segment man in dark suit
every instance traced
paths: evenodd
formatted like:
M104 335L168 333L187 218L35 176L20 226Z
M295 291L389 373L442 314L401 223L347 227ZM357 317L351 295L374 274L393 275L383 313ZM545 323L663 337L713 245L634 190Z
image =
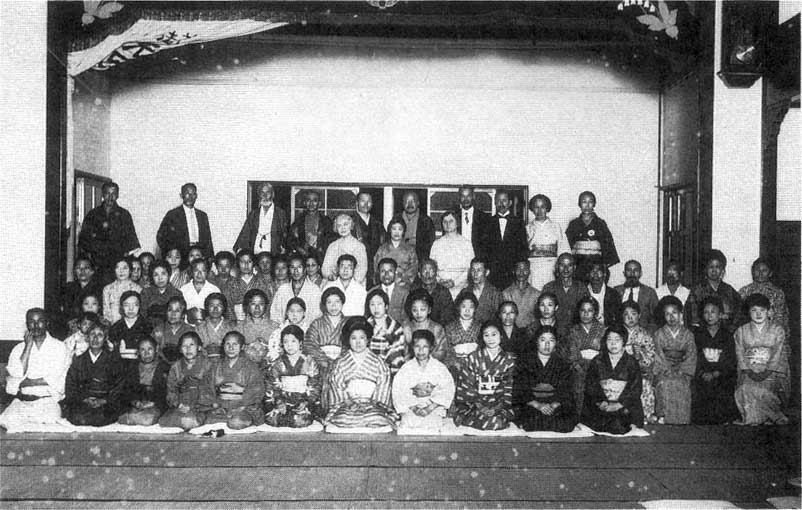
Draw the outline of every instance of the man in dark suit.
M458 230L462 236L472 242L475 256L481 258L485 258L486 254L486 243L490 217L488 214L474 207L475 199L473 187L464 185L459 188L459 205L455 211L458 219Z
M273 201L274 191L271 184L266 182L259 185L258 194L260 205L249 213L234 246L235 253L242 249L251 249L256 254L263 252L270 252L274 254L279 254L285 251L288 226L288 218L286 212L276 206Z
M641 311L640 318L640 325L650 332L654 332L657 328L657 321L654 315L658 302L656 291L652 288L640 283L642 272L641 264L635 260L628 260L624 267L624 273L626 280L624 284L616 286L615 289L621 296L622 302L626 302L631 300L638 303Z
M373 206L372 198L370 194L365 192L360 192L357 197L356 206L356 211L353 215L354 223L353 233L354 237L365 245L368 261L368 269L366 278L369 285L378 281L378 277L374 273L374 257L380 245L384 242L385 235L385 230L380 219L370 214Z
M319 192L313 190L306 192L304 199L305 210L298 216L291 226L287 239L287 251L296 251L305 256L314 255L323 260L328 244L338 237L333 231L333 224L330 218L319 210L320 202Z
M199 248L208 261L215 256L207 213L195 208L195 203L198 195L196 185L192 183L186 183L181 188L181 194L182 204L166 213L157 232L157 242L163 257L170 249L179 248L184 257L188 254L190 249L194 247Z
M498 191L495 196L496 214L490 220L486 240L487 257L490 265L489 281L498 289L506 289L515 279L514 270L516 262L527 258L527 247L525 226L522 219L512 216L511 211L512 204L508 191Z
M414 246L419 261L429 258L431 248L436 236L434 223L431 218L420 210L420 204L419 199L414 192L406 192L403 198L403 209L401 217L406 226L404 237L405 242Z
M378 274L379 284L368 291L379 289L383 290L389 296L389 305L387 313L393 318L400 323L408 319L405 312L404 307L405 302L409 293L409 287L401 285L396 281L397 262L391 258L384 258L379 261L378 270Z
M621 324L621 310L623 306L620 293L607 285L610 276L609 269L600 256L591 260L588 273L589 282L587 286L589 295L599 301L600 307L599 313L601 317L597 317L607 327L617 324Z

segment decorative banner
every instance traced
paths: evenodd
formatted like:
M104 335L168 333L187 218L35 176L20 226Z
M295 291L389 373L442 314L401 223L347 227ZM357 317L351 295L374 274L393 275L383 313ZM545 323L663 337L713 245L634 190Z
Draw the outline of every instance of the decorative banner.
M124 32L118 35L111 35L95 46L68 54L68 74L73 77L89 69L104 70L124 62L143 56L151 55L166 49L252 34L284 26L285 22L278 23L248 19L212 21L149 20L140 19Z

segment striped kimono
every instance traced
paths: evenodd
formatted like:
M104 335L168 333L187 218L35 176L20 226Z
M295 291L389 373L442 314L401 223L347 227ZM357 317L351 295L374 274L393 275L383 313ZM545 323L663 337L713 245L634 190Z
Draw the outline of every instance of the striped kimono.
M340 354L342 349L342 329L345 321L341 313L336 324L332 320L328 314L323 315L312 322L306 332L303 344L303 353L314 358L320 368L322 374L327 374L332 363Z
M783 399L788 396L789 380L789 368L788 355L785 346L785 334L781 325L770 322L761 330L754 323L750 322L738 328L734 336L739 375L735 396L736 403L741 414L744 424L756 425L765 424L785 424L788 420L782 411Z
M655 361L653 371L655 378L655 414L659 417L664 417L666 424L690 424L692 397L691 390L691 382L696 372L697 358L697 350L694 337L690 330L681 325L676 333L672 333L668 326L663 326L654 334L655 348Z
M230 331L236 330L236 322L223 318L215 327L208 318L196 324L196 331L201 338L203 349L207 357L214 358L219 358L222 354L222 341L225 335Z
M632 329L628 330L629 334L625 349L627 353L633 356L638 362L640 366L642 375L642 384L641 399L644 415L648 418L654 415L655 403L652 368L655 360L655 350L653 338L645 328L638 325Z
M329 410L324 423L342 428L395 426L398 416L390 407L391 393L390 370L382 359L367 349L361 353L356 354L348 349L334 361L326 382L324 405ZM359 388L373 388L369 395L360 392Z
M467 358L470 353L475 351L478 347L477 343L481 329L481 323L474 319L468 329L464 329L459 318L446 325L447 353L446 357L443 361L456 378L459 362Z
M500 350L495 359L491 359L484 348L472 353L459 364L459 374L453 414L455 424L483 430L501 430L507 428L513 418L512 399L512 386L516 355ZM491 408L495 413L488 417L481 411Z
M396 374L408 357L407 346L404 334L403 329L396 320L389 316L385 316L377 321L374 317L370 317L366 320L374 327L374 333L369 342L369 349L386 362L392 374Z
M601 340L606 329L604 325L595 320L591 324L589 329L585 329L584 325L580 324L576 324L571 327L569 335L568 350L567 360L571 366L572 370L572 386L577 409L582 409L584 395L585 379L590 362L598 353L601 348ZM596 353L587 354L590 350ZM587 353L583 355L583 350Z

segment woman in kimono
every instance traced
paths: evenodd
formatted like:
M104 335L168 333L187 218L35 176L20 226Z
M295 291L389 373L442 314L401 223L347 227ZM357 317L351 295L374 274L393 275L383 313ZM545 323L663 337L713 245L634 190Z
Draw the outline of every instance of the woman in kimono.
M331 367L324 390L326 394L324 401L327 411L325 425L343 428L367 427L371 428L389 426L396 427L397 415L390 407L391 387L389 370L386 363L368 349L369 340L373 335L373 329L366 319L357 316L348 319L343 335L344 352L335 360Z
M443 361L456 378L458 371L458 364L478 348L478 340L481 335L481 323L475 319L475 313L478 306L478 300L472 292L466 291L459 294L455 303L458 317L446 326L445 333L447 343L446 356Z
M770 281L773 274L772 268L768 259L761 257L753 262L751 269L753 282L739 290L739 294L742 299L746 299L750 295L756 293L762 294L768 298L771 304L770 315L770 320L780 325L783 329L787 338L790 333L789 312L786 300L785 295L782 289Z
M401 417L400 426L404 428L419 428L436 431L447 424L446 414L454 399L455 387L451 374L443 363L430 356L435 344L434 334L427 330L418 330L413 333L412 342L414 357L406 362L394 377L392 385L392 399L396 411Z
M530 342L525 329L516 325L516 321L518 317L518 305L513 301L505 301L499 306L498 319L502 325L502 349L506 352L510 352L517 355L521 355L527 352L532 352L536 350L536 343Z
M642 427L644 418L641 400L642 374L638 361L625 351L628 335L626 328L615 325L607 329L603 338L601 353L591 361L586 377L584 402L581 414L581 422L596 431L623 435L630 431L632 427Z
M513 393L512 400L516 418L515 422L525 431L542 431L571 432L577 424L578 418L574 403L571 381L572 372L569 364L554 354L557 344L556 330L549 326L543 326L536 335L536 351L529 351L518 358L513 384Z
M325 380L331 364L342 353L342 332L344 321L342 310L345 300L345 295L339 288L329 287L322 293L320 306L323 314L311 323L305 335L303 346L303 353L314 358Z
M170 265L164 261L155 261L152 266L152 284L148 287L144 288L141 294L141 306L143 315L154 325L166 319L166 311L167 303L173 296L182 296L181 292L170 283Z
M309 325L307 321L307 306L305 301L299 297L292 297L287 302L284 312L284 319L280 324L273 332L269 341L269 345L278 345L280 349L282 343L281 338L283 329L291 325L294 325L300 328L305 334L308 329Z
M502 430L508 428L513 418L512 397L513 374L516 358L514 354L505 352L501 347L501 324L492 319L482 325L478 339L478 348L458 364L459 371L454 408L454 421L457 426L465 426L483 430Z
M659 423L674 424L689 424L691 415L691 381L696 372L697 358L697 350L693 335L682 323L683 306L680 300L673 296L666 296L660 300L657 308L663 312L658 316L663 318L665 325L656 331L654 338L655 346L655 362L653 368L655 380L655 412Z
M201 340L196 332L187 332L180 338L179 346L182 357L171 366L167 379L167 395L166 400L168 409L159 420L159 425L163 427L178 427L188 430L203 425L205 418L205 412L200 406L200 396L203 382L213 363L201 354Z
M314 418L320 418L320 401L322 386L322 380L318 365L312 357L301 353L304 336L303 330L297 325L292 324L281 330L282 355L267 369L265 385L266 389L264 401L265 423L275 427L285 427L300 428L310 426Z
M204 354L208 357L214 359L219 359L222 355L222 340L226 333L236 329L236 322L227 319L228 302L223 293L212 293L204 299L204 318L196 326L196 330L201 340Z
M555 354L567 360L570 340L570 323L561 322L558 317L559 303L555 294L550 292L544 291L538 296L535 313L535 321L528 326L525 331L526 336L530 345L534 344L537 332L542 326L550 326L555 329L557 336L557 346Z
M243 354L251 361L258 364L265 360L271 362L280 356L280 345L276 343L271 344L270 339L273 332L277 329L278 325L269 318L269 300L267 294L260 289L251 289L245 293L243 300L245 311L245 318L237 323L236 331L242 334L245 339L245 346Z
M191 276L183 267L183 256L181 250L178 248L170 248L164 256L164 260L169 264L169 282L172 287L176 289L179 289L191 281Z
M445 330L443 326L431 319L431 315L434 303L433 297L423 288L412 290L407 296L404 307L407 316L410 320L404 320L402 324L405 340L408 346L412 346L412 334L417 330L425 329L431 331L435 338L435 347L431 354L436 359L445 363L448 355L448 348Z
M735 394L735 399L742 418L742 423L749 425L774 424L781 425L788 423L788 419L782 411L783 401L788 396L789 376L789 366L783 327L769 320L770 300L762 294L752 294L745 300L750 322L740 327L735 334L735 347L738 363L738 384Z
M389 297L381 288L375 288L368 293L365 304L367 320L373 328L373 335L369 342L369 347L372 352L384 360L393 375L397 372L407 359L407 346L402 326L393 318L387 314L389 307Z
M140 312L140 294L135 291L125 291L118 302L122 319L112 325L108 332L108 338L114 352L126 361L125 365L132 365L137 358L137 344L140 338L150 336L151 327L147 320Z
M387 241L378 248L371 263L374 265L374 274L379 275L379 262L384 258L391 258L397 262L395 282L410 287L418 272L418 258L414 246L404 242L404 236L406 229L406 225L400 215L391 219L387 227Z
M132 291L138 294L142 292L142 287L131 280L132 266L130 260L126 257L121 257L115 263L115 280L104 287L103 293L104 316L112 325L122 318L121 308L122 302L122 295Z
M585 296L580 299L577 306L578 323L570 328L567 360L571 366L573 373L572 384L576 406L581 409L584 396L584 387L586 375L591 360L599 354L601 347L601 341L606 328L598 321L599 303L595 298Z
M119 424L148 426L156 424L167 407L166 397L167 393L167 377L170 367L165 361L158 358L157 353L158 349L156 340L150 337L143 337L138 344L138 362L135 370L129 373L129 382L122 398L125 411L118 419Z
M530 199L528 206L533 215L526 227L530 266L530 274L529 281L533 288L540 290L547 283L553 280L557 258L558 254L569 250L561 226L547 216L552 207L551 201L546 195L538 194Z
M589 273L592 260L600 258L608 268L620 262L612 235L605 221L597 216L594 210L597 203L595 195L589 191L584 191L579 195L578 204L581 210L581 215L570 222L566 231L567 238L576 262L576 278L581 281L586 281Z
M178 342L180 338L184 333L196 330L195 326L189 324L185 321L186 317L186 302L182 296L175 296L168 300L166 312L166 320L156 325L153 329L151 335L157 342L158 348L162 358L171 363L177 361L180 357Z
M201 389L200 405L210 408L204 424L225 423L228 428L238 430L254 425L258 426L264 423L264 413L261 403L265 393L264 377L256 364L243 355L245 344L245 337L235 330L226 334L223 341L224 356L206 373Z
M691 420L692 424L707 425L725 424L735 421L740 417L734 397L737 380L737 362L733 337L728 330L722 327L720 318L723 305L717 297L711 296L702 301L700 314L704 323L703 327L696 328L694 333L697 350L697 369L692 386L692 397Z
M737 291L723 280L726 274L727 258L721 250L713 249L708 252L705 257L703 281L693 287L687 301L686 326L702 326L703 322L699 312L699 305L706 297L716 296L721 300L723 307L721 315L721 322L723 327L733 333L743 322L742 313L743 301Z
M640 306L633 300L629 300L622 305L622 314L620 320L628 334L628 340L625 347L626 352L635 357L641 367L642 381L641 401L645 417L650 421L656 421L655 410L655 399L652 370L655 358L655 352L654 341L650 333L640 325Z

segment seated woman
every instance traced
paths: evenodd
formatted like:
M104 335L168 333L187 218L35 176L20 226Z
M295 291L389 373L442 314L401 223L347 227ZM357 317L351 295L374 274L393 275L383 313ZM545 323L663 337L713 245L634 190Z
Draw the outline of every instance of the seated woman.
M171 366L167 379L167 393L166 400L168 408L159 420L159 425L163 427L178 427L188 430L203 425L205 418L205 413L199 405L199 399L204 378L214 364L201 354L201 340L196 332L188 332L181 336L179 343L181 358Z
M388 426L395 427L397 416L390 406L391 389L389 368L382 360L368 349L368 339L373 336L373 329L366 319L357 316L348 319L343 332L344 351L332 364L324 389L325 395L323 404L327 412L324 422L327 426L335 426L341 428L372 428Z
M242 354L245 343L245 337L237 331L231 331L224 336L223 345L224 357L212 365L211 369L206 373L201 390L200 404L209 409L204 424L225 423L228 428L236 430L264 423L264 412L260 403L265 394L264 378L257 365Z
M771 304L769 315L769 319L773 322L779 324L783 329L787 338L790 332L789 313L785 295L782 289L778 286L770 281L773 274L772 268L768 259L760 257L753 262L751 267L751 271L753 282L743 287L738 291L741 299L745 299L750 295L756 293L762 294L768 298Z
M236 331L242 334L245 340L244 354L250 360L258 364L266 359L272 362L280 355L280 345L268 343L272 334L278 327L276 323L269 319L269 298L261 289L254 288L246 292L243 301L246 315L245 319L237 322Z
M558 318L559 304L556 295L550 292L543 291L538 297L535 312L536 320L526 328L526 335L531 344L533 344L537 331L543 326L550 326L555 328L557 336L557 347L555 353L564 359L568 358L568 345L570 341L570 324L561 323Z
M67 373L65 387L65 418L75 425L102 426L117 422L122 406L122 398L125 388L127 374L123 363L119 356L107 349L108 329L97 323L88 332L89 349L73 361Z
M281 342L283 353L267 370L266 381L266 391L264 401L265 423L275 427L286 427L301 428L309 426L315 418L320 418L320 401L322 386L322 380L318 365L312 357L301 353L301 348L304 338L304 332L299 326L291 324L281 330Z
M96 313L88 312L83 312L80 316L77 324L78 328L76 331L64 340L64 345L67 351L68 360L68 364L71 364L72 360L85 352L89 347L87 335L92 326L99 323L99 318Z
M129 260L131 264L131 281L139 285L144 289L149 285L149 284L146 278L143 278L143 272L142 265L140 261L137 257L130 256Z
M307 321L307 309L305 301L299 297L292 297L287 302L284 314L284 319L273 332L269 340L269 345L278 345L280 351L282 343L281 340L282 331L288 326L293 325L299 327L304 333L308 330L309 324ZM303 339L301 344L303 346Z
M716 296L709 296L700 303L700 313L704 326L695 329L694 333L698 360L696 373L692 382L691 424L712 425L734 422L739 418L739 412L734 398L737 380L737 361L733 337L730 332L721 326L720 314L724 306Z
M185 322L186 314L186 303L183 297L179 296L171 297L167 304L166 317L166 321L157 325L152 331L151 336L157 342L158 350L161 355L168 363L172 363L176 361L180 358L180 353L178 342L181 336L185 333L191 331L195 331L195 327Z
M525 328L517 326L516 323L519 313L518 305L513 301L503 301L499 308L497 319L502 323L502 349L506 352L510 352L519 355L525 354L527 352L534 352L536 349L536 345L532 345L528 341Z
M572 371L568 363L554 354L557 344L556 329L550 326L542 326L536 335L536 351L528 351L518 359L513 384L512 402L516 417L514 422L526 431L542 431L571 432L577 424L578 419L575 407L571 384Z
M497 321L491 320L482 325L478 339L478 348L458 364L459 371L454 408L454 421L457 426L465 426L483 430L500 430L508 428L513 418L512 397L513 374L516 358L514 354L505 352L501 347L501 326Z
M115 281L107 285L103 290L104 319L105 317L112 325L121 319L121 298L124 293L133 291L139 294L142 290L141 286L133 282L130 278L132 269L130 260L126 257L122 257L115 262Z
M622 315L620 321L626 329L628 334L628 340L625 347L626 352L635 357L641 367L642 379L642 385L641 400L645 418L651 421L656 421L655 410L655 400L653 366L655 358L655 350L653 338L647 330L640 325L640 306L631 299L622 304Z
M438 282L450 291L452 299L455 299L468 283L468 275L471 263L475 255L472 243L458 232L458 221L454 211L446 211L441 218L443 233L442 237L434 241L429 257L436 262L438 269Z
M475 318L475 313L478 306L478 301L474 293L465 291L459 294L455 302L458 318L446 325L445 332L447 345L445 350L446 355L443 361L455 377L458 372L458 363L478 348L478 340L480 336L481 324Z
M403 321L402 325L405 339L407 345L412 345L412 334L417 330L425 329L431 331L435 338L435 347L431 354L436 359L440 361L445 362L448 355L448 349L444 327L430 318L433 306L433 297L424 289L421 288L411 291L408 295L404 305L406 315L411 319Z
M142 309L143 313L154 325L165 320L167 304L170 299L177 296L182 296L181 292L170 283L171 267L166 261L155 261L152 267L152 285L143 289L141 295Z
M391 219L387 227L387 241L378 248L371 263L373 264L375 274L379 275L379 262L385 258L391 258L396 261L397 265L396 270L396 282L408 287L411 285L417 274L418 268L418 258L414 246L404 242L404 236L406 229L406 225L401 217L399 216Z
M108 337L114 352L120 356L123 360L130 361L137 359L137 353L136 346L139 339L150 335L151 328L147 321L140 313L140 294L135 291L125 291L118 302L122 318L111 326L108 332Z
M369 349L386 363L392 374L396 373L404 363L407 358L407 346L401 325L387 313L389 308L389 297L381 288L375 288L368 293L365 304L367 320L373 328L373 335L369 342Z
M342 310L345 300L345 295L339 288L329 287L322 293L320 307L323 314L311 323L305 335L303 346L303 352L315 359L324 377L328 374L331 363L340 356L342 349L342 332L344 321Z
M170 367L165 361L157 358L158 347L156 340L150 337L143 337L138 344L138 363L135 370L129 372L129 381L122 397L123 409L127 409L118 419L119 424L132 425L148 426L156 424L167 407L166 397L167 393L167 377Z
M454 399L455 388L452 376L443 363L431 357L435 342L434 336L429 330L416 330L412 335L413 358L405 362L393 379L392 388L392 400L396 411L401 417L400 426L404 428L421 428L436 431L448 422L446 415Z
M632 426L643 427L643 412L641 400L642 377L638 361L624 350L628 337L626 329L615 324L607 329L602 340L602 349L600 354L591 361L586 377L584 402L581 414L581 422L596 431L623 435L630 431Z
M290 282L289 273L289 262L286 256L280 254L276 256L273 262L272 273L272 278L270 285L274 297L279 287L284 284Z
M772 424L783 425L788 423L788 419L782 411L783 401L788 396L789 374L789 365L784 331L781 325L770 321L769 316L771 305L770 299L761 294L753 294L746 297L746 307L751 321L740 327L735 334L735 349L738 361L739 376L735 395L735 399L742 418L742 424L751 425Z
M337 280L337 271L338 261L341 255L349 254L356 259L356 263L353 277L355 281L364 287L368 265L366 247L352 235L353 223L353 219L348 214L342 213L335 218L334 227L340 238L328 245L323 263L321 267L321 275L330 281Z
M570 328L567 360L571 365L573 373L572 382L574 397L577 407L581 409L584 395L584 382L590 361L598 355L601 348L601 341L606 328L598 321L599 305L596 299L585 295L579 301L577 305L578 323Z
M674 296L666 296L659 301L658 308L661 312L659 316L663 318L664 325L655 332L655 362L653 368L655 380L655 413L659 423L674 424L689 424L691 415L691 381L696 371L697 359L697 351L693 335L682 323L683 306L680 300Z
M222 293L211 293L204 301L204 319L197 325L195 329L200 337L205 355L210 358L216 359L221 357L222 353L222 341L225 334L236 329L236 322L226 319L228 303L225 297Z

